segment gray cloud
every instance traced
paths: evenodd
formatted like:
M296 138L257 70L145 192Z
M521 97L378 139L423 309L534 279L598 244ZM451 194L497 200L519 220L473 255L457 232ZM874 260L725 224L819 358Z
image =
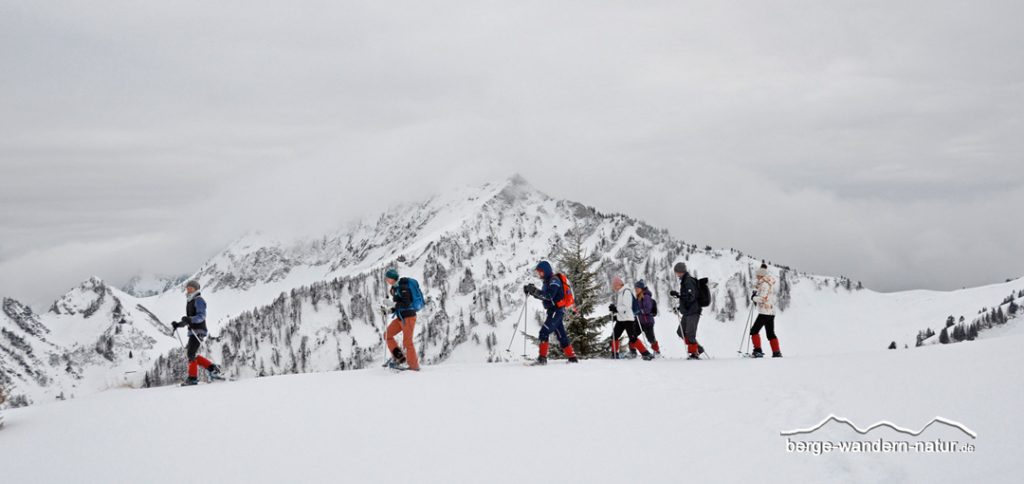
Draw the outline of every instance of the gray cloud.
M0 293L42 304L91 273L117 282L138 271L187 272L247 228L292 233L331 229L362 213L464 183L475 183L519 172L548 193L639 216L692 242L734 247L809 271L846 274L878 289L952 288L1001 280L1024 272L1018 253L1024 234L1012 214L1023 205L1024 60L1017 51L1024 38L1015 21L1024 11L1019 2L761 2L746 5L710 2L596 3L317 2L289 5L274 2L67 3L9 3L0 8Z

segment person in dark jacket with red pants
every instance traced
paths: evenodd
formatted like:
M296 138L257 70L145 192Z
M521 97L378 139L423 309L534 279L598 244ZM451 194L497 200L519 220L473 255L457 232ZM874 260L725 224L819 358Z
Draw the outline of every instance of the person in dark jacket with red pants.
M535 268L537 275L542 281L542 287L538 288L532 283L524 286L525 294L541 300L546 311L546 318L539 332L539 355L536 361L537 365L546 365L549 351L549 339L551 332L555 334L564 353L570 363L577 363L578 359L570 341L564 325L565 309L558 304L566 295L560 278L556 277L549 262L541 261Z
M646 337L655 355L660 355L660 347L655 335L654 329L655 319L655 302L651 292L648 288L644 280L638 280L634 285L636 308L636 317L641 330Z
M697 329L702 312L702 308L697 299L698 289L698 281L689 272L685 263L679 262L674 267L674 271L680 282L680 291L670 291L671 296L679 299L678 309L681 315L680 326L677 330L677 334L682 337L687 346L687 350L689 354L689 359L699 359L703 349L699 344L696 337Z
M420 371L417 352L414 343L414 335L417 318L417 312L413 307L413 296L409 285L411 280L399 276L398 271L393 268L386 271L385 278L394 306L390 312L395 317L386 328L385 336L386 344L392 355L391 364L399 366L406 364L409 370ZM400 332L402 333L402 348L400 348L394 337Z
M214 379L223 379L221 368L197 353L203 341L208 335L208 329L206 323L206 303L199 291L200 285L198 281L193 280L186 283L186 315L179 321L171 324L175 331L179 328L188 327L188 342L186 346L186 354L188 361L188 376L181 386L190 386L198 384L198 366L206 369L210 377Z

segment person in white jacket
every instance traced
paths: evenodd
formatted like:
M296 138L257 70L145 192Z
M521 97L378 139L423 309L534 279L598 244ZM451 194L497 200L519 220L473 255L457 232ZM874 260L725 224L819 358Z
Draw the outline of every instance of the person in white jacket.
M782 357L777 336L775 332L775 293L776 279L770 275L767 264L762 263L761 267L756 272L756 281L752 299L757 305L758 315L751 329L750 334L753 347L752 357L759 358L764 356L761 346L760 329L764 328L773 353L773 357Z
M639 339L641 329L635 315L637 310L635 298L631 289L625 286L623 279L619 276L615 276L612 281L613 297L609 309L615 321L611 344L612 359L620 359L620 339L623 332L627 334L630 352L635 356L636 352L640 353L644 360L650 360L654 358Z

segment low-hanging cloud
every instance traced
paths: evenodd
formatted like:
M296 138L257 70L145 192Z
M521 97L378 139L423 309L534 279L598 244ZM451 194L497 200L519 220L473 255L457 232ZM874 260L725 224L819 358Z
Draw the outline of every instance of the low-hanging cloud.
M1017 2L891 2L879 7L855 2L762 2L744 5L709 1L652 3L536 2L311 2L293 6L272 2L140 4L17 3L0 7L0 107L0 294L42 304L91 274L119 282L139 272L187 273L247 229L287 235L329 232L355 217L463 184L494 180L517 171L546 193L641 217L690 242L732 247L807 271L847 275L877 289L953 288L999 281L1024 273L1017 250L1024 242L1024 232L1012 213L1023 205L1024 60L1016 51L1024 36L1014 22L1024 11Z

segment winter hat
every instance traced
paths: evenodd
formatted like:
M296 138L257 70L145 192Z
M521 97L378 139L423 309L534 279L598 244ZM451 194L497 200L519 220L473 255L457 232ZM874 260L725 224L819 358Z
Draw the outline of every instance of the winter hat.
M624 281L623 280L620 276L617 275L613 277L612 282L613 285L624 285Z
M642 278L641 280L636 281L634 287L638 289L646 289L647 287L645 282Z
M199 291L201 287L199 282L196 280L191 280L186 283L186 288L192 288L196 290L197 291Z
M685 263L683 262L679 262L675 264L674 268L674 272L682 274L687 272L687 267Z
M395 280L397 281L400 277L398 271L394 268L390 268L385 272L385 277L388 279Z
M769 276L769 272L767 268L763 267L760 268L755 271L756 277L761 278Z
M545 260L538 263L535 270L541 270L545 278L550 278L553 274L553 270L549 262Z

